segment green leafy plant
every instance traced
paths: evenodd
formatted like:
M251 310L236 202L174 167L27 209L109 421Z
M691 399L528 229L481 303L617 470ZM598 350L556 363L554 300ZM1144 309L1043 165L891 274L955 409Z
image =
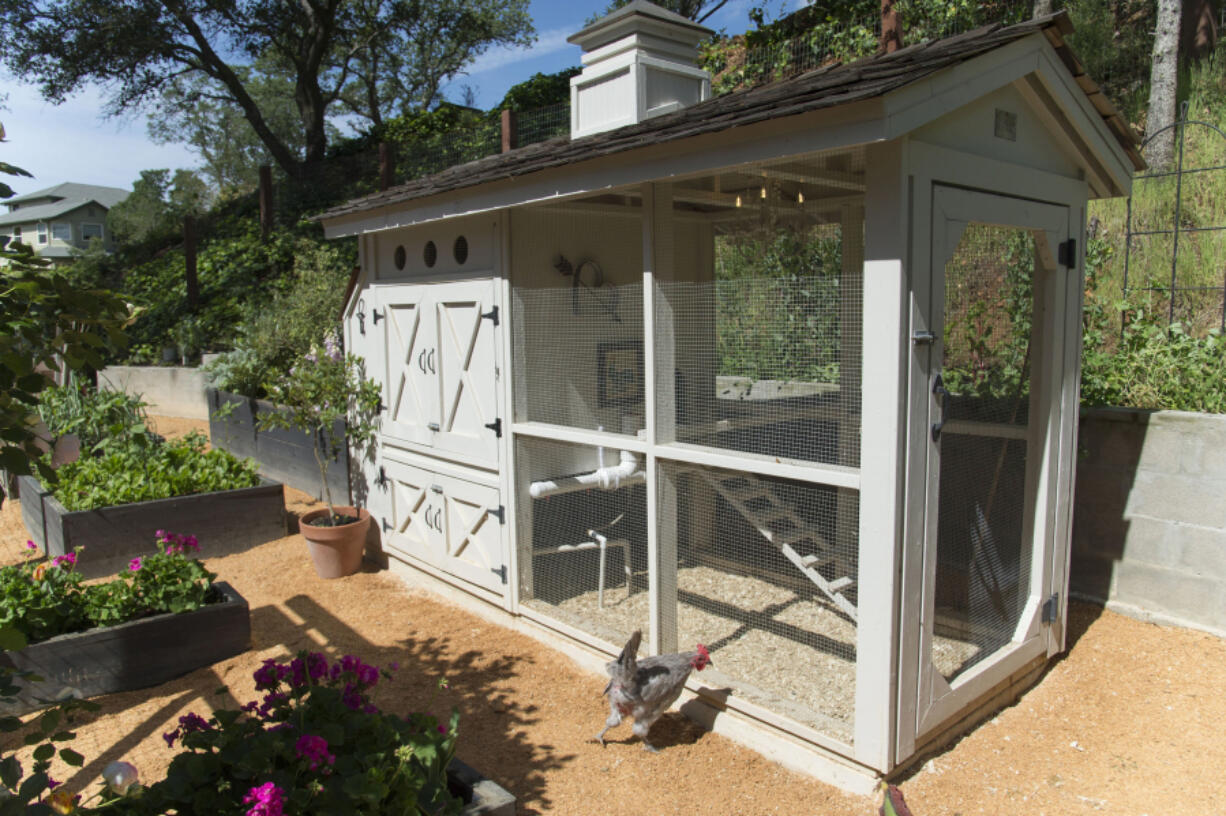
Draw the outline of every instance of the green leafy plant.
M456 814L463 804L449 792L445 771L454 754L459 712L453 710L446 723L429 713L414 713L404 718L380 711L370 700L369 692L379 681L393 676L350 655L330 664L324 654L302 652L285 663L269 659L252 675L263 699L246 704L239 710L219 710L207 719L193 713L180 718L178 727L163 736L172 747L178 741L184 749L171 763L165 779L150 786L141 797L116 803L116 812L133 814L190 813L265 815L287 813L406 814Z
M57 471L58 479L53 495L69 510L88 510L115 505L203 493L253 487L261 483L256 466L250 459L240 459L221 449L205 450L207 439L194 432L179 440L142 449L131 447L110 451L101 456L81 459L61 466Z
M73 374L67 385L48 388L39 395L38 413L52 437L57 438L67 434L76 434L84 452L101 452L131 446L145 447L154 443L154 437L147 427L146 403L140 398L117 390L100 390Z
M351 354L345 355L335 337L328 335L322 348L315 347L270 388L270 399L284 410L261 413L256 425L262 430L273 428L291 428L309 434L315 443L313 449L329 511L329 527L338 523L327 478L328 468L338 446L347 442L357 448L363 448L372 442L378 429L381 406L380 387L376 381L366 378L364 361Z
M196 537L158 530L157 535L157 552L132 559L127 570L108 582L85 585L75 567L78 553L74 552L48 560L32 560L38 549L32 542L26 542L27 561L0 568L0 627L13 626L29 643L37 643L63 634L119 624L158 614L188 612L221 600L222 596L214 585L216 574L208 570L193 554L200 550Z

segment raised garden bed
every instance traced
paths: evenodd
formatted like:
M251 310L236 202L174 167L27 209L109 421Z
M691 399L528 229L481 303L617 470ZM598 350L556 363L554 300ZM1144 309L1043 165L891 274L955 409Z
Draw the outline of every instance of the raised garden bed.
M114 573L126 567L128 560L145 552L159 529L193 530L209 558L239 551L285 536L287 528L282 484L267 480L255 487L190 495L81 511L69 511L34 477L22 476L18 478L23 520L32 540L42 548L48 557L67 554L83 546L76 568L87 577L96 577Z
M249 457L259 462L260 474L321 498L323 494L318 467L314 454L314 440L309 434L289 429L257 430L256 424L261 413L284 410L271 403L208 387L206 393L209 410L209 431L212 445L230 452L239 457ZM334 453L328 469L328 482L334 504L350 504L349 458L346 446L342 443ZM344 422L337 422L333 435L335 439L345 439ZM228 405L233 406L228 416L218 417L216 412Z
M20 715L43 707L41 700L53 700L68 692L84 698L154 686L248 650L250 642L249 603L227 583L217 581L214 585L226 600L179 614L162 614L114 626L61 635L17 651L0 653L0 662L21 671L31 671L43 678L40 682L24 683L15 703L4 707L5 714Z
M515 797L499 785L457 759L453 759L447 770L448 784L451 793L465 801L465 806L460 812L461 816L515 816Z

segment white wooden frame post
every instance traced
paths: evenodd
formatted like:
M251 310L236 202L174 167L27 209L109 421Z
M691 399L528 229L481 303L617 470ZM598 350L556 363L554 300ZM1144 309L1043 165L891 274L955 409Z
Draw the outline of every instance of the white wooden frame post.
M908 301L908 270L906 265L908 190L902 167L902 145L896 141L868 146L866 160L865 241L863 283L859 535L858 608L863 611L858 620L854 741L854 759L883 773L891 769L893 762L898 626L900 532L903 508L899 477L905 442L906 308Z

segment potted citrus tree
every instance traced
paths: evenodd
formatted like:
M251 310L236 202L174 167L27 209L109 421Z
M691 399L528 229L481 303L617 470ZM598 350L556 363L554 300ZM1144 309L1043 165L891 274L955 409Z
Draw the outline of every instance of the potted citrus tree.
M374 442L381 405L379 384L366 378L363 360L342 351L334 334L325 339L323 348L313 347L303 359L269 387L270 399L283 409L261 414L257 424L261 431L276 427L292 428L309 435L314 441L314 457L319 470L326 507L306 513L299 520L300 530L307 542L318 574L325 579L352 574L360 565L370 519L366 508L335 505L328 482L328 468L339 446L347 444L362 449Z

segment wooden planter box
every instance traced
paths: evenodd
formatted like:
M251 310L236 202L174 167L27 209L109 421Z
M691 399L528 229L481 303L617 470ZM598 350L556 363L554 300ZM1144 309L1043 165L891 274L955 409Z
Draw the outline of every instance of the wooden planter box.
M258 462L261 474L323 499L323 491L314 452L314 441L310 434L290 429L257 430L256 423L261 413L285 410L269 402L208 388L206 394L209 411L209 426L212 445L242 457L250 457ZM349 477L349 456L346 444L340 444L334 454L328 468L328 482L334 504L351 504ZM345 439L345 423L339 420L333 428L333 439ZM231 416L218 419L216 412L225 405L233 405Z
M448 782L451 793L463 799L466 805L460 812L461 816L515 816L515 797L496 783L485 777L469 766L457 759L453 759L448 768Z
M35 672L43 681L24 685L14 705L4 707L5 714L20 715L40 708L71 689L78 697L88 697L154 686L248 650L250 641L249 603L229 585L219 581L214 585L225 595L225 601L180 614L163 614L114 626L58 636L15 652L0 652L0 662L18 670Z
M240 551L284 536L287 532L283 485L267 480L255 487L191 495L81 511L68 511L37 479L21 475L19 483L23 521L31 537L51 557L72 552L77 546L83 546L76 568L87 577L107 576L125 568L131 558L155 551L155 532L160 529L197 536L203 557L208 558Z

